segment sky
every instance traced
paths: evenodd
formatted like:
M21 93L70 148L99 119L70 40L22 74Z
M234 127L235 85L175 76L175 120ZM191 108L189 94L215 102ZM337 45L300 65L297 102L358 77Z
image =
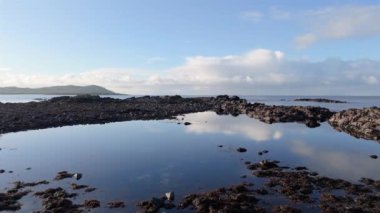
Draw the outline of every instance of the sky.
M380 7L380 0L324 0L316 1L294 0L109 0L0 0L0 86L38 87L58 85L99 85L120 93L135 94L158 94L209 95L220 94L253 95L378 95L380 90Z

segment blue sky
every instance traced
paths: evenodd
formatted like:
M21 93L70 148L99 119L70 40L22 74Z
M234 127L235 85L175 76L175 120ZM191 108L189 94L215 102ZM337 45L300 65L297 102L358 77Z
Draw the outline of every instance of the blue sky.
M355 94L370 95L374 89L380 89L380 27L375 26L380 19L380 1L353 1L255 0L237 0L233 1L217 0L119 0L104 1L66 0L32 0L28 1L14 0L0 0L0 86L28 86L33 87L57 84L99 84L121 92L136 93L163 93L205 94L228 93L246 94L250 93L271 94L287 93L296 94ZM311 86L303 85L306 81L314 82ZM265 61L257 65L259 59ZM344 83L340 76L345 75Z

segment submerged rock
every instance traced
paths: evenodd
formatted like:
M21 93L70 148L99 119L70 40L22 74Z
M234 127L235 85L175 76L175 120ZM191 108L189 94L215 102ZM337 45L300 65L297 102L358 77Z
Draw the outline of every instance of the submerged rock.
M73 190L77 190L81 189L88 188L88 185L80 185L73 183L70 184L70 185Z
M78 195L74 193L69 193L67 192L63 189L59 187L57 188L50 188L40 192L34 194L42 199L43 209L42 213L43 212L80 212L79 207L80 209L80 205L73 204L73 202L69 199Z
M83 205L84 205L85 208L96 208L100 207L100 202L97 200L85 200Z
M248 212L265 212L263 208L262 208L257 205L258 199L254 196L252 191L248 187L250 186L246 184L242 184L228 188L223 188L213 191L203 193L195 194L188 195L184 197L179 205L179 208L184 209L190 208L195 210L195 212Z
M6 192L7 193L0 192L0 211L17 211L21 209L21 205L19 202L19 200L23 198L25 196L30 193L30 190L24 191L20 191L17 189L11 189Z
M240 153L244 152L247 152L247 149L245 148L239 147L238 149L237 147L237 152L242 152Z
M112 208L110 209L117 208L123 208L125 207L125 203L122 201L111 201L113 202L108 202L107 204L108 208Z
M165 202L164 201L163 199L155 198L154 197L150 200L146 201L142 201L137 204L140 208L142 208L144 212L157 212L160 208L164 207Z

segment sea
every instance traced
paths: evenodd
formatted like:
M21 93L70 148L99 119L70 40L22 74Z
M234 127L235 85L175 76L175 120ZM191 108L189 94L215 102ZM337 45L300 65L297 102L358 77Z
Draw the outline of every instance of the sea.
M97 189L89 194L81 190L75 192L79 194L73 201L78 204L88 199L96 199L102 202L100 207L91 212L133 212L139 209L135 206L139 201L161 196L167 192L174 192L176 202L186 195L215 189L247 181L259 184L261 180L253 176L246 168L244 161L257 162L264 159L278 160L282 166L304 166L325 176L357 182L363 177L380 179L380 159L371 159L369 155L380 155L380 144L375 141L359 139L333 129L327 122L316 128L308 128L302 123L285 123L267 124L241 114L236 117L225 115L218 115L213 112L190 113L175 119L148 121L131 121L102 124L71 126L19 132L0 135L0 169L7 171L0 175L0 193L12 188L12 183L16 181L30 182L44 180L48 180L51 184L32 187L34 192L54 187L61 187L73 192L70 188L70 183L85 184ZM338 111L350 108L358 108L380 106L380 97L364 96L311 97L347 101L347 103L329 103L297 102L293 99L311 96L241 96L252 103L257 102L273 105L285 105L322 106L334 111ZM11 102L15 103L46 100L54 96L44 95L0 95L0 102ZM22 205L20 212L38 211L42 208L41 200L31 193L20 201ZM77 172L84 174L80 180L68 179L53 181L55 175L61 171ZM110 201L125 201L127 208L110 210L105 205ZM247 148L247 152L241 154L235 150L239 147ZM289 202L284 199L275 199L275 203L282 204ZM266 155L257 155L261 150L269 150ZM123 99L132 96L110 96ZM241 175L248 175L246 179L241 179ZM191 125L183 125L184 122L191 122Z

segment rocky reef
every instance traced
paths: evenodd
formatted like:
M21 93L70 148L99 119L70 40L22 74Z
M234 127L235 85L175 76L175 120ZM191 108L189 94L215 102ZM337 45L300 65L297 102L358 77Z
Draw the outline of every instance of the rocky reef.
M214 97L184 98L180 96L148 96L124 99L102 98L98 96L84 95L72 97L64 96L50 99L45 101L24 103L0 103L0 134L4 133L63 126L83 124L101 124L111 122L134 120L148 120L171 119L181 114L209 111L213 111L219 114L230 114L234 116L245 114L266 123L291 122L303 123L310 128L318 127L320 123L328 120L331 125L338 130L346 132L357 137L374 140L379 140L380 136L380 129L379 124L380 110L376 107L364 109L354 109L346 110L336 114L328 109L323 107L301 106L281 106L267 105L260 103L248 103L247 100L234 96L231 97L226 95ZM187 126L191 123L183 123Z
M344 110L333 115L329 120L330 125L339 131L342 131L359 138L364 138L364 139L380 141L380 108L376 107L370 107L372 108L356 109L352 109Z
M293 100L296 101L309 102L313 102L328 103L348 103L345 101L336 100L321 98L301 98Z
M132 120L143 120L168 119L181 114L208 111L214 111L220 114L230 114L234 115L245 114L268 123L279 122L302 122L306 124L310 127L318 126L318 123L324 121L333 114L328 109L317 107L299 107L269 106L262 104L253 104L247 103L247 101L236 96L231 97L225 96L197 98L183 98L180 96L147 96L136 98L121 99L103 98L96 96L83 95L72 97L65 96L50 99L46 101L23 103L0 103L0 133L14 132L26 130L82 124L90 124Z

